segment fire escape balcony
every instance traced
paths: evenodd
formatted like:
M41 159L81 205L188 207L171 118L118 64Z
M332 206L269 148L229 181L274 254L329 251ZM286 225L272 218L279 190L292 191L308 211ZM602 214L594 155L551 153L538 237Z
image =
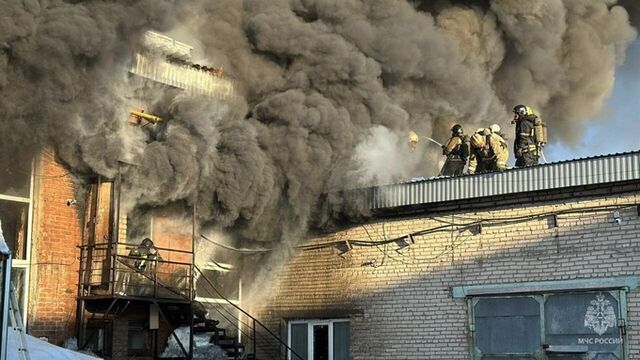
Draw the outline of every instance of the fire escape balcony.
M193 297L192 280L192 252L183 250L162 248L156 248L160 257L146 258L131 255L131 250L135 249L137 245L122 243L102 243L93 245L85 245L80 247L80 256L81 264L80 269L79 298L84 300L118 298L164 302L181 302L188 303Z

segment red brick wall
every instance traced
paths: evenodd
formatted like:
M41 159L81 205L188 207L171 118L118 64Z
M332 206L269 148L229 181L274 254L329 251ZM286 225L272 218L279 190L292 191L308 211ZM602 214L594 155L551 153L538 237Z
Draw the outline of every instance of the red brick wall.
M79 251L76 246L81 244L82 228L77 214L78 206L67 206L67 199L75 198L74 185L64 169L55 159L52 151L48 150L41 154L36 171L36 183L33 242L28 317L28 332L35 336L48 338L50 342L59 344L67 338L75 336L76 299L77 293Z
M165 263L161 264L158 270L158 277L160 282L171 287L175 290L186 294L188 287L188 282L187 278L191 261L191 254L179 251L191 251L192 236L190 223L186 220L182 219L177 219L166 213L161 212L153 217L153 240L156 247L169 250L159 250L160 255Z
M191 231L192 229L190 224L184 220L175 220L169 216L162 214L158 216L154 216L153 223L153 240L156 247L174 250L176 251L172 251L160 250L162 258L167 261L190 263L191 259L191 255L180 251L191 251L192 235Z

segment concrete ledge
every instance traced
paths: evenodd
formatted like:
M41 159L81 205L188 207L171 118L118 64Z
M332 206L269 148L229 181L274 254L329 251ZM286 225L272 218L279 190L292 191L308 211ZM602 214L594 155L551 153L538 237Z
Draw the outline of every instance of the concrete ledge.
M471 296L504 295L502 294L524 294L554 292L579 290L618 289L636 289L638 286L639 278L635 276L599 278L568 280L515 283L483 285L470 285L452 286L451 291L453 298L463 298Z

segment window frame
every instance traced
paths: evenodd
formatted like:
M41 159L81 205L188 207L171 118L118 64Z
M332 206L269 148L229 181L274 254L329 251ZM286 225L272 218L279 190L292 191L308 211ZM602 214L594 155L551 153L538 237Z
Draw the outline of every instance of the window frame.
M139 320L129 320L127 323L127 357L144 357L151 356L153 351L153 344L152 333L148 326L148 322L143 321ZM143 337L144 343L144 348L137 348L131 347L131 340L136 338L131 338L131 331L133 330L139 336Z
M12 271L18 268L23 269L24 273L22 288L24 292L22 295L21 312L24 327L27 328L28 324L28 306L31 265L32 236L33 226L34 204L35 172L35 161L33 158L29 165L30 169L29 184L29 192L28 197L9 195L0 193L0 200L24 204L28 204L25 245L26 249L24 259L20 259L12 258Z
M313 333L313 327L316 325L329 325L328 334L329 360L334 360L334 339L333 341L334 333L334 324L344 322L350 323L350 319L305 319L291 320L287 321L287 345L289 349L287 349L287 358L292 360L291 346L292 324L307 324L307 360L313 359L314 350ZM350 338L349 343L350 345Z

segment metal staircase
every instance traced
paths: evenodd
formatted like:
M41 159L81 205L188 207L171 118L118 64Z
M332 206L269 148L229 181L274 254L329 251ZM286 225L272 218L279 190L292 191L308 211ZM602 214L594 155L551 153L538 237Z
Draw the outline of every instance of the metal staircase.
M245 359L249 360L266 359L298 360L303 358L292 349L277 335L268 328L256 318L233 302L225 298L223 294L219 292L212 282L205 276L197 266L193 266L195 270L206 283L211 287L218 297L225 300L227 305L231 306L243 315L244 320L236 316L231 312L227 310L215 309L221 317L234 327L237 332L242 335L243 343L238 342L237 336L229 336L227 330L218 326L220 322L216 320L206 320L201 329L212 334L210 342L220 347L227 353L228 359ZM197 327L194 327L194 332L198 332ZM241 324L242 328L236 324ZM247 347L251 351L246 351Z

